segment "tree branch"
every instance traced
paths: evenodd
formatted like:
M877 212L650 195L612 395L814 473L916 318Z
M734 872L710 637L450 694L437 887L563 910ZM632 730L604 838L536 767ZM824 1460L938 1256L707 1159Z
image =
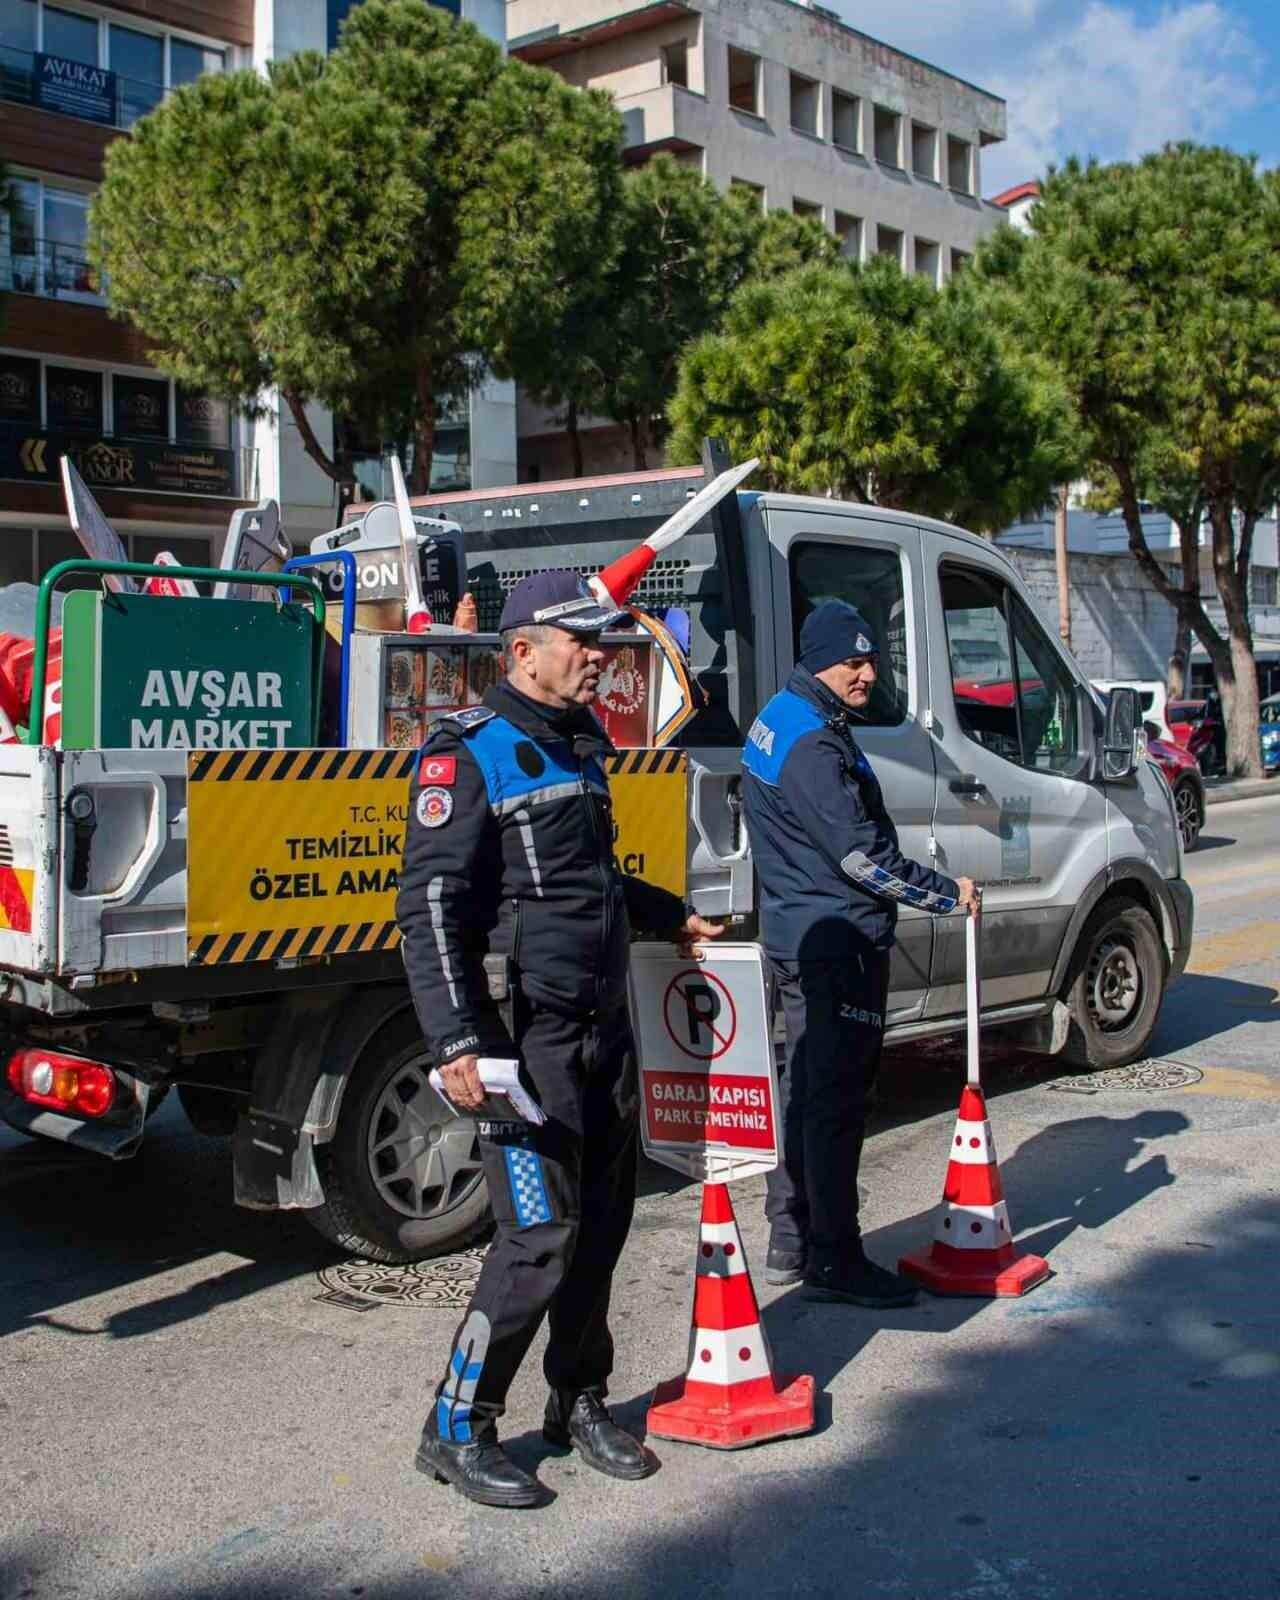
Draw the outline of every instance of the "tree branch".
M294 388L282 388L281 393L287 404L300 436L306 453L336 485L342 486L343 478L336 464L323 450L306 415L304 402Z

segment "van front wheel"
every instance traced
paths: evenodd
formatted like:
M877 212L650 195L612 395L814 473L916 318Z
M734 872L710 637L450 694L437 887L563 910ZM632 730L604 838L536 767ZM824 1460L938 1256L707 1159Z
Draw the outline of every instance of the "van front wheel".
M1121 1066L1144 1056L1157 1021L1166 981L1166 963L1159 932L1149 912L1134 900L1116 898L1105 901L1087 922L1073 958L1071 975L1064 997L1072 1018L1064 1058L1080 1067L1101 1068Z

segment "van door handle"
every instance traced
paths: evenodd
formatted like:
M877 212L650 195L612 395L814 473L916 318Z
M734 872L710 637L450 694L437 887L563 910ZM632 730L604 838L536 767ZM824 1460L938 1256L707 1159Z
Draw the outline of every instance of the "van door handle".
M975 797L983 795L986 791L986 786L975 774L968 773L959 775L950 780L948 785L950 792L954 794Z

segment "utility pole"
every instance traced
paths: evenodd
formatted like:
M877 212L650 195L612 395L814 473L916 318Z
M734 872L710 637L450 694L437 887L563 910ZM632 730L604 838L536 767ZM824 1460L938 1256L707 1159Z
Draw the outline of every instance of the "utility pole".
M1055 508L1055 555L1058 592L1059 626L1060 639L1069 650L1072 644L1069 578L1068 539L1068 507L1069 485L1063 485L1058 492Z

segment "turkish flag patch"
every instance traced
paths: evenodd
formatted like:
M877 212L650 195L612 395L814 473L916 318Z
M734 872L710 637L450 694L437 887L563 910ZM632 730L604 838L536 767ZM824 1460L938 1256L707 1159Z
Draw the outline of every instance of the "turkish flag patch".
M427 785L451 786L455 783L456 769L456 758L426 754L420 757L417 776L418 785Z

